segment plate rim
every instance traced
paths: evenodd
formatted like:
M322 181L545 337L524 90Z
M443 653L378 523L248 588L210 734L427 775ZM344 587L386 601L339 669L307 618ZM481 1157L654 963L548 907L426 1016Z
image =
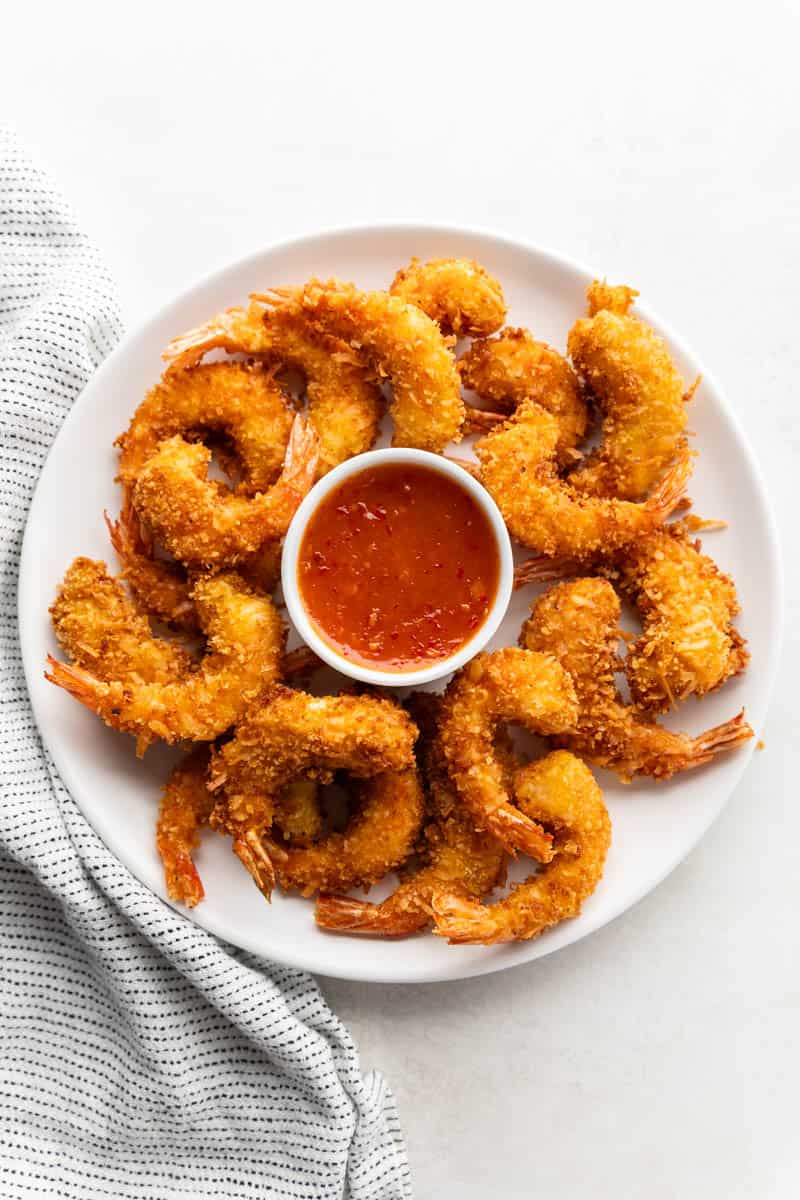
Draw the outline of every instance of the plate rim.
M507 970L562 951L610 924L652 892L696 849L737 789L756 749L756 737L738 751L736 774L693 837L660 871L610 914L583 923L573 937L553 948L501 960L491 956L463 966L457 975L405 968L402 976L382 969L370 970L365 955L365 969L333 974L310 965L306 955L283 951L273 956L254 940L230 930L218 918L208 924L197 909L187 911L154 891L111 847L84 810L70 781L72 770L68 759L50 747L32 683L33 674L42 664L34 663L31 648L35 638L34 605L23 604L29 561L34 553L31 530L42 502L42 481L59 440L77 419L89 384L97 386L127 351L129 345L169 318L171 311L184 305L197 291L225 283L226 277L236 275L272 253L299 251L321 240L399 233L422 237L452 236L492 241L510 252L521 251L553 267L565 269L587 280L600 277L578 259L492 227L390 219L373 222L333 225L274 241L201 275L158 308L154 313L125 333L81 389L52 442L39 472L26 518L20 553L17 587L17 617L24 676L35 723L45 751L51 756L61 779L88 824L118 862L157 899L186 920L260 958L307 971L324 978L337 978L355 982L393 984L448 983ZM763 681L762 711L756 715L757 724L764 721L770 706L784 638L785 618L785 589L781 542L769 493L759 463L736 412L714 374L678 333L645 303L636 302L640 313L657 327L678 353L695 363L717 399L754 484L763 515L765 536L760 553L774 584L771 611L767 617L773 630L769 658L760 668ZM536 939L522 944L528 948L539 948Z

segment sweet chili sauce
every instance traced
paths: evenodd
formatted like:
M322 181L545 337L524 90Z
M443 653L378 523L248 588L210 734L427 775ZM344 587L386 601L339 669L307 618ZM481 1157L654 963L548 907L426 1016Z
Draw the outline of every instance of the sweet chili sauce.
M417 464L376 465L346 479L320 502L308 521L298 555L297 582L304 608L320 636L349 661L378 670L397 672L416 670L454 655L481 627L493 604L499 584L500 560L495 536L486 515L466 489L444 474Z

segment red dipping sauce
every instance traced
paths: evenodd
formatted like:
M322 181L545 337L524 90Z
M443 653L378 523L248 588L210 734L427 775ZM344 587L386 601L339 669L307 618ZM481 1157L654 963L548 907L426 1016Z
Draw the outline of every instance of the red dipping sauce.
M302 603L319 636L347 660L373 669L393 672L414 671L450 657L475 635L493 606L499 585L500 557L491 524L474 498L454 480L422 465L394 463L369 468L348 478L321 500L306 525L298 556L297 581Z

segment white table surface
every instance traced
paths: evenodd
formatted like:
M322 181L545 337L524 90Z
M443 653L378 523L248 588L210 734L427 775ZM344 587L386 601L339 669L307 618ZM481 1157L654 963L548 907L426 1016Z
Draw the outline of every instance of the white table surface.
M360 1041L364 1064L383 1068L397 1093L419 1197L558 1196L560 1200L786 1200L797 1195L796 1111L800 809L791 758L796 731L798 547L797 284L800 245L798 21L788 0L743 7L706 2L571 4L260 4L18 5L4 15L0 95L24 142L66 190L112 265L131 325L202 274L262 244L327 225L404 218L490 226L575 256L616 280L630 282L698 351L724 385L765 468L785 542L789 611L782 671L759 753L723 816L688 861L636 909L587 941L531 966L462 984L387 988L323 981L324 991Z

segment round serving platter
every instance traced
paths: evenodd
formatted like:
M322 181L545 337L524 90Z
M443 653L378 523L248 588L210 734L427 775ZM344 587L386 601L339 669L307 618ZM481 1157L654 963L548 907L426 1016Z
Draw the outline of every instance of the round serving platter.
M95 374L68 416L43 469L29 514L20 567L19 612L23 659L37 724L59 771L86 818L113 853L146 885L168 902L153 834L160 789L179 752L158 745L137 761L132 738L113 732L42 676L47 653L59 654L47 610L66 568L77 554L100 558L116 569L102 514L119 510L114 441L161 370L161 351L172 336L272 285L303 283L309 276L347 278L366 288L384 288L411 257L467 256L478 260L503 283L511 324L529 326L538 337L563 350L570 325L585 309L584 291L593 273L560 256L486 232L432 226L395 224L326 232L264 249L202 280L125 339ZM694 847L734 790L753 752L756 740L707 767L659 784L644 780L625 787L607 772L597 772L613 822L613 842L602 882L577 919L563 923L534 941L491 947L454 947L427 933L400 942L325 933L315 926L311 901L277 894L268 906L222 837L206 835L196 858L207 896L195 910L178 909L190 920L248 951L321 974L353 980L399 982L451 980L498 971L545 955L586 936L626 910L656 886ZM736 581L743 610L738 622L753 655L749 670L699 703L690 700L664 722L693 734L727 719L744 706L757 734L763 722L778 658L781 628L781 572L774 524L761 478L746 440L706 367L643 303L636 310L666 337L685 380L703 375L690 420L698 456L690 489L696 512L729 522L728 529L707 535L705 548ZM539 588L518 591L489 649L516 643L521 624ZM598 273L620 283L613 275L613 263L598 264ZM378 900L392 889L387 880L369 896Z

